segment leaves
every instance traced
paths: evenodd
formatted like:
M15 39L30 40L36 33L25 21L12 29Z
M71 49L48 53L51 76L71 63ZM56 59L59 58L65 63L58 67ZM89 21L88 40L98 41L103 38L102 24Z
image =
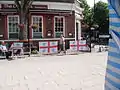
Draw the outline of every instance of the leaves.
M95 4L95 8L94 12L95 10L94 17L95 18L94 22L100 25L101 24L107 20L108 18L108 12L109 14L108 8L108 4L107 4L103 2L99 1L99 2Z
M99 31L102 33L108 33L109 21L108 17L109 19L109 15L108 4L101 1L99 1L99 2L95 4L94 17L94 22L92 23L99 25ZM92 10L93 12L93 7Z
M108 32L109 18L108 20L109 17L109 13L108 15L109 11L108 8L108 4L101 1L99 1L99 2L95 4L95 10L94 7L90 8L89 5L88 5L86 0L78 0L81 2L80 7L82 7L84 9L83 14L84 15L83 22L88 25L91 26L98 25L99 26L99 30L104 33L104 32Z
M81 6L84 10L83 13L84 17L83 22L89 25L90 23L91 25L92 20L91 15L92 17L92 13L89 5L88 5L86 0L78 0L82 3L80 3L80 8Z

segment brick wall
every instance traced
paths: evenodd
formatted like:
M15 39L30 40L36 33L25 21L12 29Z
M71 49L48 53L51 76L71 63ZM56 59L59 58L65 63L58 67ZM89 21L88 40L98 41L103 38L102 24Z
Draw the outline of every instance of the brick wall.
M74 14L66 16L65 21L65 26L66 24L65 31L66 29L65 34L65 35L68 39L69 36L69 33L72 33L73 37L72 35L73 38L75 35L75 15Z
M0 35L2 35L4 36L0 38L1 39L7 39L6 24L6 16L2 16L1 14L0 19Z

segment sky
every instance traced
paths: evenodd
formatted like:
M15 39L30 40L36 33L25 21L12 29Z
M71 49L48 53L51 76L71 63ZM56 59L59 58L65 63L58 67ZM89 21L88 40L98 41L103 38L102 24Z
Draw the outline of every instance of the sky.
M87 0L88 6L89 4L91 8L94 4L94 0ZM105 0L95 0L95 3L99 2L97 1L102 1L107 3L109 1Z

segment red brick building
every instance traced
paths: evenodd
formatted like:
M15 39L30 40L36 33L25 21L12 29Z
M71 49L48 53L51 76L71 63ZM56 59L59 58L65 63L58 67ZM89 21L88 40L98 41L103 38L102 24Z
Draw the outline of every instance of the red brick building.
M66 39L78 39L81 35L81 28L82 10L84 9L80 8L80 2L77 0L35 0L32 5L30 9L30 16L29 20L30 25L33 24L37 24L38 26L38 28L34 30L35 29L29 29L30 39L34 40L32 41L41 40L58 40L58 39L62 33L64 35ZM18 40L19 34L19 26L18 28L19 20L19 14L18 14L13 0L0 0L0 39L3 40L10 41L14 41Z

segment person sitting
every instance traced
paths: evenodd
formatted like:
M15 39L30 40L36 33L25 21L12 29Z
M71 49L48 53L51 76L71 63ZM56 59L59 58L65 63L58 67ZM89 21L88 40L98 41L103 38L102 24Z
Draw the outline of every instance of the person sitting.
M18 54L20 57L21 51L21 49L17 49L15 53L13 54L17 56Z
M1 44L0 47L0 56L5 56L5 51L4 53L3 48Z
M0 46L0 50L3 56L4 55L5 55L7 60L8 58L9 60L10 52L8 52L8 50L4 41L2 41Z

